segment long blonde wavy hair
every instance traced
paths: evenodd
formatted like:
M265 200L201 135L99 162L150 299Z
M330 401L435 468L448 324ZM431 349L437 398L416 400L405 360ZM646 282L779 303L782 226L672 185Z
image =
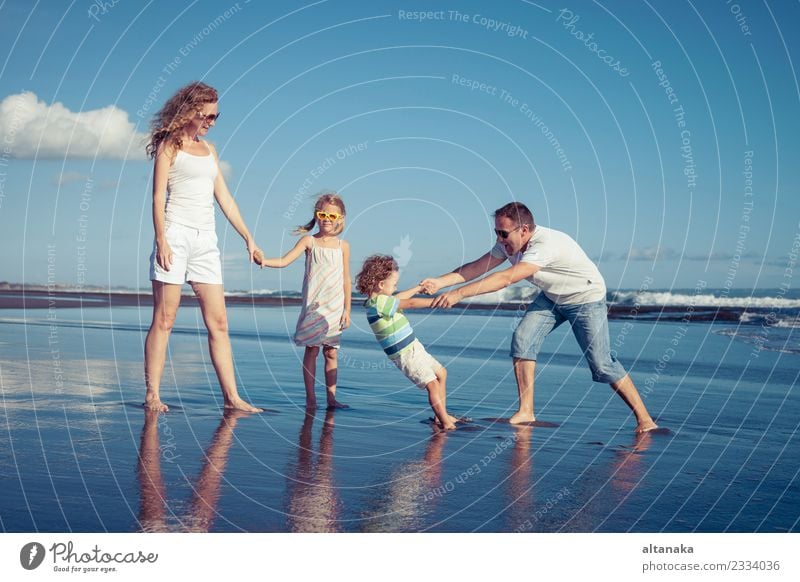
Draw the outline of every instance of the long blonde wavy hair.
M150 138L146 150L148 157L155 158L162 143L171 146L175 153L180 150L183 144L180 130L190 122L194 116L201 112L205 104L218 102L218 92L212 87L199 81L193 81L177 91L154 116L150 123Z
M318 197L315 203L314 210L314 214L309 222L303 225L296 227L292 234L298 235L305 234L313 230L316 223L316 211L320 210L327 204L333 205L339 208L343 217L332 233L337 235L344 231L346 211L345 205L341 197L336 192L326 192Z

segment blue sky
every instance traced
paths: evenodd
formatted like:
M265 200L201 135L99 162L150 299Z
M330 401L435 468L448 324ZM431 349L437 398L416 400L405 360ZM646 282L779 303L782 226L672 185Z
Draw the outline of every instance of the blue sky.
M692 288L702 281L707 287L772 288L791 282L800 226L799 172L800 96L797 77L799 4L786 2L484 2L167 2L12 1L0 2L0 222L5 248L0 260L0 280L147 288L147 260L152 244L150 165L144 158L141 140L150 117L177 88L196 78L219 88L221 119L209 136L225 159L229 185L255 238L270 256L283 253L295 243L290 229L310 218L314 193L338 189L349 206L346 239L352 243L354 273L365 255L398 252L408 285L485 253L493 243L491 211L512 199L529 204L538 223L571 233L599 264L609 288ZM302 264L277 272L248 267L241 241L218 212L217 221L227 290L300 289Z

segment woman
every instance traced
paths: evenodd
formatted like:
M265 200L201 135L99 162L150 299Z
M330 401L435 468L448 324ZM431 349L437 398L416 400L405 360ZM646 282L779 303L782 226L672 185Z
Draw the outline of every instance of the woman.
M154 306L152 323L147 336L145 347L146 408L165 412L169 408L160 400L160 384L165 362L167 344L180 302L182 284L189 281L198 299L207 330L210 354L224 396L224 407L252 412L262 411L240 398L236 385L223 291L220 257L214 223L214 198L232 226L243 237L251 262L256 246L224 181L215 149L203 139L219 117L217 90L203 83L193 82L178 91L155 116L152 122L147 154L154 160L153 215L155 242L150 261L150 278L152 282Z

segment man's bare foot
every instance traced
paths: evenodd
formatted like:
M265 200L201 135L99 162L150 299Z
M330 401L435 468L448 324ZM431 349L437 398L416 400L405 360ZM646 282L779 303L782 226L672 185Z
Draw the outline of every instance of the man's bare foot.
M509 424L517 424L525 422L535 422L535 415L531 412L527 412L519 411L509 418Z
M163 412L168 412L168 406L162 402L157 394L152 393L148 391L146 394L146 398L143 406L147 409L152 411Z
M345 409L350 408L350 406L339 402L335 400L331 401L329 400L327 404L327 410L341 409Z
M637 425L635 432L637 434L642 434L653 430L658 428L658 425L651 419L640 422Z
M261 408L255 407L238 397L237 399L226 402L224 406L225 409L229 409L255 413L265 411Z
M448 414L447 421L444 425L440 419L435 416L430 419L435 427L441 430L453 430L457 428L456 424L461 420Z

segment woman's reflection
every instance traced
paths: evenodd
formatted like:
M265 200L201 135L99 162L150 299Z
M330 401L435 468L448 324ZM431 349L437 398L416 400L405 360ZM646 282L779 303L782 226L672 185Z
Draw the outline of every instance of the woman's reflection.
M158 420L162 413L152 410L145 410L145 419L142 431L137 469L137 476L140 488L141 504L139 519L141 531L150 532L184 531L195 532L207 532L212 527L220 494L220 487L237 421L248 413L241 411L226 409L208 447L198 480L193 490L193 496L186 515L176 515L169 507L165 492L161 468L161 458L171 449L162 450L160 444ZM171 523L173 517L177 524Z

